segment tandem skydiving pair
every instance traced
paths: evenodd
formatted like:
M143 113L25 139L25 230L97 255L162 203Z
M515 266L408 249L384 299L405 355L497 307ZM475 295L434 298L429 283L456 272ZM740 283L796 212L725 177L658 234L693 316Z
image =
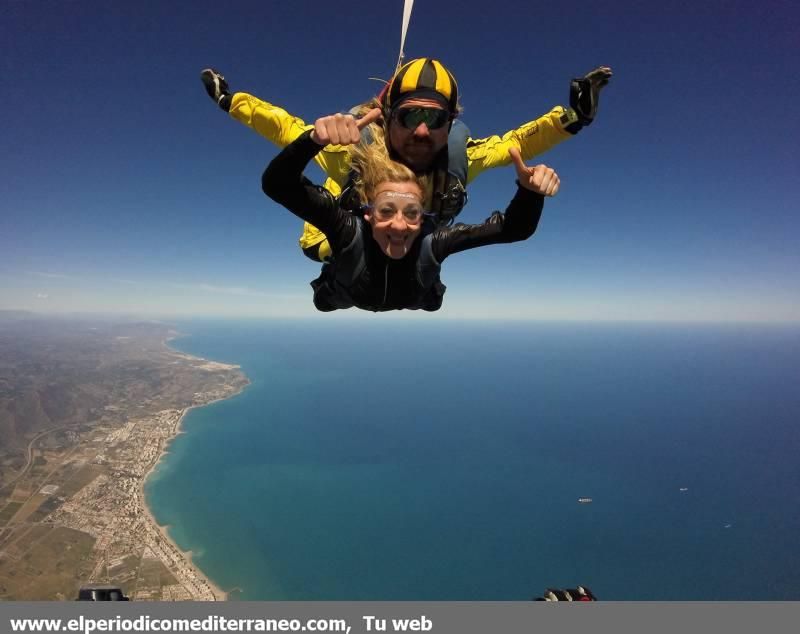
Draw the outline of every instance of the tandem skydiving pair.
M323 116L311 126L282 109L245 93L231 93L223 76L211 68L200 74L208 93L221 108L283 149L267 168L261 181L264 192L306 222L300 244L307 257L324 262L321 275L312 282L315 306L322 312L354 307L375 311L406 309L439 310L445 289L440 278L441 264L448 255L480 246L524 240L533 235L541 215L544 197L556 195L560 184L556 172L542 164L530 168L523 163L570 137L595 119L599 92L611 77L611 70L603 66L570 83L570 108L556 107L543 116L501 136L473 139L459 117L458 86L452 74L438 60L421 58L401 66L378 97L352 109L350 114ZM466 185L484 170L514 163L518 182L517 192L504 213L496 212L482 224L451 224L466 202ZM303 177L303 170L313 158L329 176L323 189Z

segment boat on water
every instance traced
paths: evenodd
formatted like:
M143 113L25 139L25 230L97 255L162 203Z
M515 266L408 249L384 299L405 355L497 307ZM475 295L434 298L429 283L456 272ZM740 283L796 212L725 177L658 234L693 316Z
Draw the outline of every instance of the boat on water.
M592 498L588 497L581 497L577 499L580 504L587 504L592 502L593 501Z
M681 487L679 490L682 492L686 492L688 491L688 487Z

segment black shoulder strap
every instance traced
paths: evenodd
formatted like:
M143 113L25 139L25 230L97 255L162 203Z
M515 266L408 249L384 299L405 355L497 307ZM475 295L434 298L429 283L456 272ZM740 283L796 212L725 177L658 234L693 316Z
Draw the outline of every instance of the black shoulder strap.
M433 196L431 212L436 216L438 226L446 226L451 224L466 204L468 200L466 189L468 170L467 145L470 134L468 127L457 118L452 124L449 132L446 158L447 164L443 164L444 154L433 175Z

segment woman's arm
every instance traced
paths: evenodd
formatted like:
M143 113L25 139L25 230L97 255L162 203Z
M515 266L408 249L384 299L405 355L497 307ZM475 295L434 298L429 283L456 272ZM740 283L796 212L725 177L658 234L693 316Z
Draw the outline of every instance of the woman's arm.
M279 153L266 169L262 177L262 190L271 198L299 217L320 229L331 241L332 246L347 244L355 229L352 215L340 209L338 203L329 192L311 182L303 176L303 169L325 146L333 144L344 146L359 143L361 139L360 130L380 117L381 111L375 108L358 120L350 115L335 114L317 119L313 128L305 132ZM344 241L339 234L345 228L350 236Z
M544 165L529 167L525 165L517 149L513 148L508 151L518 175L518 190L504 214L496 212L481 225L470 225L458 224L452 227L439 229L433 233L433 255L440 263L450 254L490 244L507 243L528 239L535 231L541 216L545 196L553 196L559 191L560 181L555 171Z
M348 236L341 235L342 231L347 232L348 219L353 219L350 214L341 210L333 196L325 189L314 184L303 175L304 168L324 148L310 137L313 129L305 132L285 148L273 159L264 172L262 178L262 188L265 194L297 216L319 228L331 239L340 243L343 238L346 244Z
M526 189L520 186L504 214L496 210L483 224L460 224L435 230L433 237L433 253L438 262L442 262L448 255L470 249L492 244L508 243L525 240L532 236L536 229L540 220L544 202L544 196Z

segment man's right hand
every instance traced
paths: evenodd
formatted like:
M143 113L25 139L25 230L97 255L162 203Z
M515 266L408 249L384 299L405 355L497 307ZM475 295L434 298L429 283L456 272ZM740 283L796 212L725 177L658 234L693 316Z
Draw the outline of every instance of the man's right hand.
M382 115L380 108L374 108L361 118L357 119L348 114L338 114L326 116L316 120L311 136L312 140L321 146L332 145L348 145L360 143L361 138L360 131L369 124L379 119Z

